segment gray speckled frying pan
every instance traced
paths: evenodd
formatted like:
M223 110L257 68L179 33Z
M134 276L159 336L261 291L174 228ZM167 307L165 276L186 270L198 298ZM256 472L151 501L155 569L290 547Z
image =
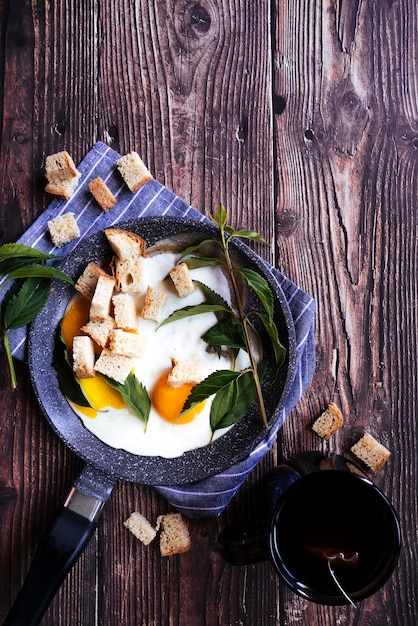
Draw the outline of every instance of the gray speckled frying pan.
M69 448L86 462L85 468L78 478L50 530L45 536L26 580L4 626L23 624L27 626L38 624L56 591L94 532L99 515L117 479L152 485L179 485L200 480L217 473L247 456L266 435L256 404L252 406L247 415L229 431L210 445L193 450L171 459L133 455L125 451L109 447L86 429L61 392L52 362L56 329L60 323L74 288L66 283L57 281L46 306L31 326L29 334L29 365L33 386L40 405L53 429ZM293 381L295 365L295 342L293 320L283 293L264 261L242 242L235 240L232 247L237 262L258 272L267 280L273 293L275 306L274 319L278 328L281 340L287 349L287 359L276 377L273 372L271 349L266 341L264 348L264 358L267 362L267 372L263 381L263 393L270 427L278 420ZM213 225L184 218L164 217L147 217L119 224L118 227L137 233L147 241L147 247L167 241L182 249L200 240L215 237L218 229ZM73 252L57 266L76 280L89 261L98 263L113 253L104 234L101 232L79 243ZM248 291L247 301L248 307L261 309L256 296Z

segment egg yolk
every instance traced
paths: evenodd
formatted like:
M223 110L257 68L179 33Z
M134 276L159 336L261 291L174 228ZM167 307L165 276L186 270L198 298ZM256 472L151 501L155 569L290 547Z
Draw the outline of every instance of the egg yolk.
M110 407L121 409L126 405L120 393L108 384L102 376L98 375L91 378L79 379L80 385L84 394L92 408L76 405L78 410L87 416L93 418L97 416L98 410ZM63 319L61 328L64 340L68 348L72 349L73 340L75 336L82 334L81 327L88 322L89 318L90 301L84 298L78 298L68 309ZM100 353L100 347L95 345L95 351Z
M68 348L71 349L72 347L74 337L82 334L81 327L87 323L89 319L90 301L85 298L79 298L69 307L63 319L61 328L64 340Z
M203 409L206 401L203 401L188 411L179 419L184 404L194 384L185 384L177 388L171 387L167 384L168 372L161 375L157 380L153 389L152 396L152 402L156 411L159 413L162 418L168 422L178 424L184 424L192 421Z

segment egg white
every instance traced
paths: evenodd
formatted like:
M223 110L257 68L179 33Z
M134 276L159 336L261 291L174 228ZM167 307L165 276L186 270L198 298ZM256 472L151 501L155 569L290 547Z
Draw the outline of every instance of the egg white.
M207 445L210 441L211 435L209 416L212 400L208 398L202 411L190 422L183 424L173 424L165 421L152 406L146 430L143 423L130 408L116 409L111 407L99 412L94 419L75 409L85 427L106 444L138 455L170 458L177 457L187 451ZM151 395L155 382L161 374L171 368L173 358L179 361L185 359L199 359L204 377L217 370L231 368L230 358L207 352L207 345L200 337L217 322L214 314L207 313L190 317L159 327L157 323L138 317L138 332L144 339L145 346L142 355L135 359L134 373ZM199 288L185 298L179 298L168 273L176 263L178 256L169 252L144 258L143 283L143 292L136 295L138 311L142 309L146 289L149 284L166 293L167 298L164 306L163 320L175 310L205 301ZM192 278L203 283L218 293L229 305L231 301L229 285L221 269L215 266L191 270ZM238 370L249 365L248 355L241 350L235 365ZM229 428L216 431L214 439L224 434Z

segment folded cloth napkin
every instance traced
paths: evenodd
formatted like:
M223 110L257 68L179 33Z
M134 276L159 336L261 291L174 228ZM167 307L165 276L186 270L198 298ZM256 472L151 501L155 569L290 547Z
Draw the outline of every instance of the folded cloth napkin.
M66 256L77 246L81 239L113 225L118 222L145 216L158 215L187 216L200 222L207 218L153 178L133 195L115 172L119 154L104 144L98 141L78 166L81 176L78 185L70 201L55 199L18 241L50 253ZM294 381L284 408L279 418L264 440L252 451L248 457L215 476L179 487L154 487L175 508L188 517L216 517L222 512L254 467L273 446L278 430L289 413L294 407L312 378L315 366L315 354L313 330L315 303L313 299L277 270L267 266L281 287L288 301L291 312L294 318L297 350L297 361ZM53 245L49 236L47 222L57 216L68 212L74 213L81 233L81 238L73 241L57 250ZM89 181L99 176L103 179L119 202L107 213L99 208L87 187ZM9 340L12 353L16 359L26 360L26 328L9 331Z

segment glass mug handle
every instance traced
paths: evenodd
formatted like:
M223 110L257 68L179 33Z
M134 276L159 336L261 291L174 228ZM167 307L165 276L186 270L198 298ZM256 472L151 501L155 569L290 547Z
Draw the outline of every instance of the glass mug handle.
M225 561L234 565L244 565L269 560L268 534L268 520L272 514L279 497L302 475L288 465L279 465L273 472L267 486L267 500L268 506L267 519L256 518L237 522L226 527L218 536L218 550Z

